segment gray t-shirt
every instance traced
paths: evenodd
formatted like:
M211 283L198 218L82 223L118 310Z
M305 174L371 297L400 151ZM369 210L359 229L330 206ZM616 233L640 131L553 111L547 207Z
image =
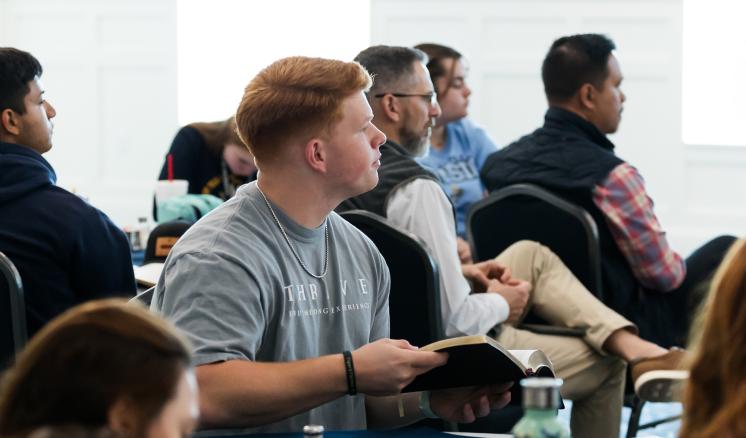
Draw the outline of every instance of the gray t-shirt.
M328 272L324 278L316 279L305 272L291 250L254 182L241 187L235 196L191 227L172 249L157 285L152 303L153 310L158 311L186 333L194 348L195 365L231 360L246 360L266 362L284 362L310 358L352 350L372 341L389 336L389 317L388 302L390 279L385 261L375 246L365 235L333 212L328 216L329 260ZM305 424L324 424L328 430L365 429L365 396L343 397L287 419L251 430L251 432L300 432ZM325 257L325 227L307 229L294 222L276 206L271 205L303 262L315 274L322 273Z

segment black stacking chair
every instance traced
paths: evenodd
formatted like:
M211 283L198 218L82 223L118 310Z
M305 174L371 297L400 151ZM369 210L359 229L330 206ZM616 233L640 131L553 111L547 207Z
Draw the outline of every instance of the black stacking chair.
M600 252L597 228L591 216L584 210L535 185L517 184L498 190L473 206L467 216L467 236L475 262L494 258L511 245L521 240L531 240L539 242L553 250L584 285L597 296L601 294ZM552 326L530 312L519 327L539 333L569 336L582 336L585 330ZM521 415L521 411L506 416L508 422L517 422ZM476 431L487 432L482 426Z
M589 291L603 302L603 296L598 229L591 215L582 208L538 186L530 184L515 184L496 191L472 207L467 217L467 233L473 256L478 261L494 258L513 243L525 239L537 241L550 248L565 264ZM640 425L639 421L645 402L632 391L625 396L625 405L631 408L627 437L633 436L640 430L678 419L678 415ZM556 330L529 313L521 328L552 334ZM632 382L628 382L627 389L633 388ZM561 334L574 335L570 332Z
M9 365L16 354L22 350L27 341L27 332L24 296L21 278L17 269L10 259L0 251L0 272L3 276L0 280L0 306L2 313L0 320L4 322L0 331L0 372Z
M511 245L521 240L531 240L539 242L548 247L563 261L588 290L601 299L602 293L599 237L595 222L585 210L538 186L527 184L517 184L498 190L473 206L467 217L467 235L475 262L494 258ZM519 327L540 333L571 336L583 336L585 330L551 326L530 312Z
M341 216L369 237L384 257L389 268L391 279L391 284L389 302L391 339L407 339L413 345L422 346L445 338L440 307L440 288L438 266L423 242L419 238L388 223L385 218L365 210L351 210L341 213ZM448 430L458 430L457 425L438 420L424 420L415 424Z
M388 265L391 276L390 306L391 338L406 339L414 345L422 346L445 338L440 308L439 274L437 264L419 238L392 226L385 219L373 213L361 210L351 210L341 214L342 217L359 229L370 238L382 254Z
M422 241L416 236L393 227L382 217L366 211L353 210L340 214L347 220L367 235L376 245L388 264L391 275L390 309L391 317L391 338L405 338L415 345L423 345L445 337L440 309L439 277L437 264ZM440 429L481 432L509 431L522 415L522 410L515 406L507 406L502 410L480 419L469 425L426 420L422 423L418 422L416 426L426 425Z
M144 264L156 262L164 262L171 249L176 242L187 230L192 224L192 222L180 220L167 222L158 225L153 229L148 238L143 263Z
M522 240L534 240L550 248L565 264L589 291L602 300L603 295L601 278L600 247L597 227L592 217L583 209L538 186L527 184L516 184L498 190L473 206L468 215L467 222L467 234L476 262L494 258L513 243Z

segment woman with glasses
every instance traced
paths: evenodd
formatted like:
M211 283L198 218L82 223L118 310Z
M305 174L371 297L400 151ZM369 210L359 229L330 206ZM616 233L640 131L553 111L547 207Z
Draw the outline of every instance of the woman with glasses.
M466 216L471 205L484 198L485 190L479 178L479 172L487 156L498 149L483 129L466 118L471 88L466 84L467 66L465 60L459 52L449 47L431 43L425 43L415 46L428 55L429 59L427 66L442 112L432 131L430 150L426 156L419 160L421 164L436 172L455 207L457 227L459 255L463 262L469 262L470 257L468 244L464 240L466 236Z

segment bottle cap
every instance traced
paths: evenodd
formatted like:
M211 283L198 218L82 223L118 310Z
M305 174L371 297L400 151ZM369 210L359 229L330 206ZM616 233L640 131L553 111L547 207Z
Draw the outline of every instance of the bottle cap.
M324 432L324 427L323 425L319 425L309 424L311 425L306 425L303 427L303 431L304 435L309 436L315 436L322 435Z
M520 381L523 391L523 399L522 403L524 408L545 409L557 409L561 406L560 390L563 380L556 378L527 378Z

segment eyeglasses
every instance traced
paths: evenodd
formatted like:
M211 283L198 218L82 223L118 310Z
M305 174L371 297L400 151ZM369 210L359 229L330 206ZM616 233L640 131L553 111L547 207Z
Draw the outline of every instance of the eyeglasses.
M387 95L391 95L395 97L419 97L426 103L433 106L437 105L437 93L432 92L424 94L400 93L380 93L373 96L376 98L381 98Z

